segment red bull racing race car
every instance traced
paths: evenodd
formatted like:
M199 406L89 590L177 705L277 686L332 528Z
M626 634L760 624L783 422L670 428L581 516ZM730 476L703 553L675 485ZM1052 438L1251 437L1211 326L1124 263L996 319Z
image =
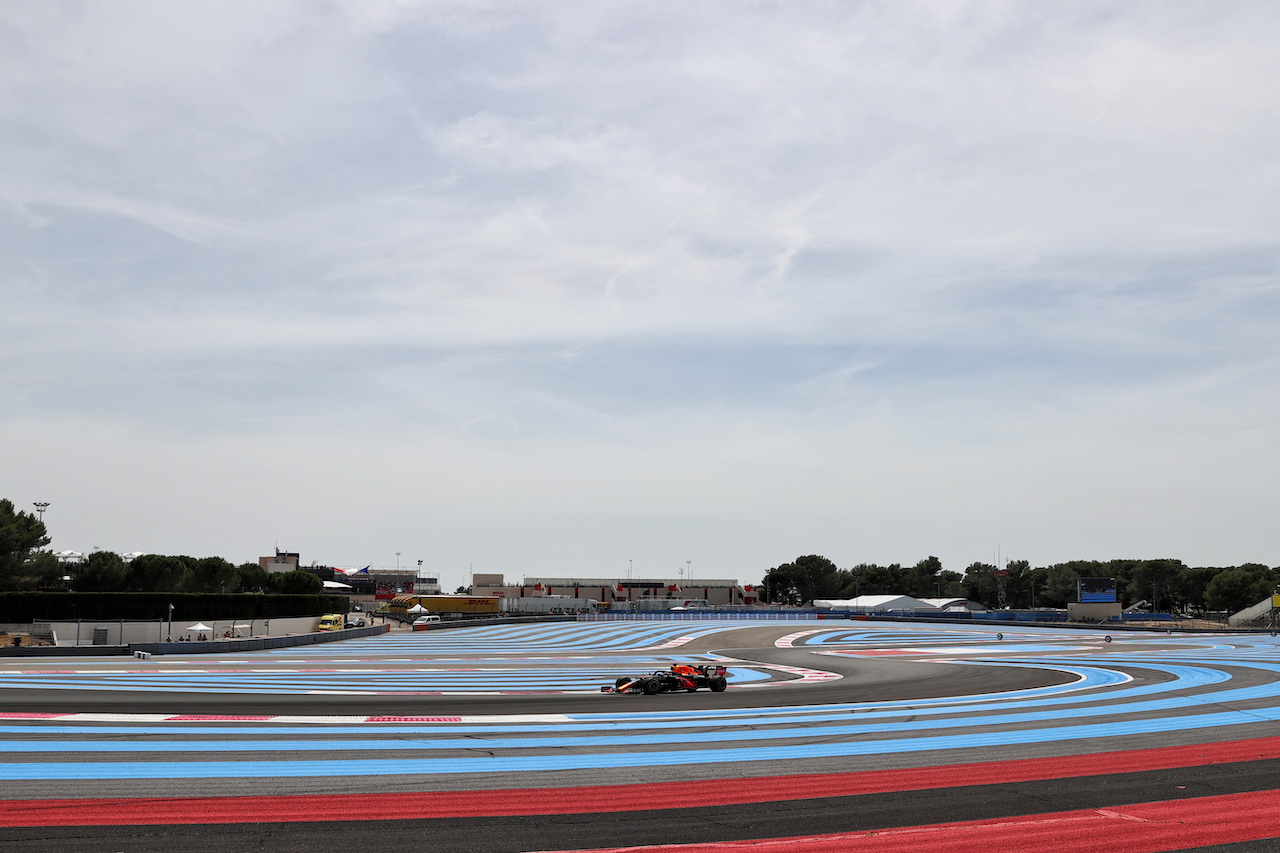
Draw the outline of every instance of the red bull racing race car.
M700 665L675 664L668 670L661 670L638 676L618 678L612 687L607 686L600 688L603 693L642 693L652 695L661 693L687 691L692 692L704 687L714 692L723 692L727 686L727 667L712 664Z

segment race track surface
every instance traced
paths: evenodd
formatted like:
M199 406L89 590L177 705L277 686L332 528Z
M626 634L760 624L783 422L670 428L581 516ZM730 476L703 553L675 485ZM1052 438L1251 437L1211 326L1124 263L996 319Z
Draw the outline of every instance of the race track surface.
M1273 851L1280 845L1280 645L1267 634L1106 634L1102 631L826 620L719 620L619 620L408 632L262 653L134 658L0 659L0 845L4 851L240 851L393 846L401 850L516 851L601 850L673 845L682 853L716 850L750 840L753 853L840 851ZM615 679L679 662L728 664L730 689L650 696L602 694Z

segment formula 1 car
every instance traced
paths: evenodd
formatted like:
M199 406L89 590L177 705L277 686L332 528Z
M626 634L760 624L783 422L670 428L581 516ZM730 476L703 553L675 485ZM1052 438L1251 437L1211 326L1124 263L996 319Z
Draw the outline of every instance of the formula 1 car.
M650 695L661 693L685 691L694 692L703 686L714 692L723 692L727 686L727 667L712 664L695 666L683 664L675 664L668 670L660 670L640 676L618 678L612 687L607 686L600 688L603 693L644 693Z

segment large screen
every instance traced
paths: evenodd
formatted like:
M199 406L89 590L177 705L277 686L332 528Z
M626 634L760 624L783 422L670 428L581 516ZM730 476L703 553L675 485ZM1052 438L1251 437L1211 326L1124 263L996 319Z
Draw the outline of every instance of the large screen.
M1117 602L1116 582L1115 578L1079 578L1077 582L1078 590L1078 598L1080 603L1113 603Z

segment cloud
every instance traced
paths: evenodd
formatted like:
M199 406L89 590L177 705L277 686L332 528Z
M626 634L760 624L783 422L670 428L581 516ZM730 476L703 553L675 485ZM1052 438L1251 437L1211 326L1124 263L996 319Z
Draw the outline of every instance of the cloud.
M1275 33L1280 17L1270 4L861 3L832 6L401 3L10 6L0 19L0 225L0 389L10 406L0 422L17 441L41 431L60 436L89 470L111 470L95 430L149 436L120 444L147 465L129 493L176 467L217 494L203 510L217 515L236 490L232 480L181 460L183 452L269 461L273 477L299 477L308 455L281 452L281 435L299 436L361 501L386 487L409 509L376 535L409 536L415 511L446 512L461 541L505 524L535 538L544 569L567 539L605 548L679 528L683 553L742 539L775 563L830 542L857 559L919 559L934 535L975 560L1002 516L1055 557L1068 558L1079 531L1132 517L1143 535L1096 534L1097 547L1158 547L1161 509L1189 552L1214 550L1192 498L1195 483L1222 497L1247 468L1270 470L1275 453L1252 437L1224 450L1212 427L1274 421L1280 276ZM452 503L418 503L415 490L389 487L400 464L428 478L436 453L468 459L437 476L485 484ZM1256 552L1275 545L1240 524L1264 498L1242 483L1217 517ZM1125 498L1089 515L1090 479L1132 470ZM1014 464L1019 490L1043 490L1041 501L1009 501L989 473ZM353 556L375 534L325 544ZM38 490L37 470L9 481ZM595 524L632 515L654 525ZM841 533L860 514L866 536Z

